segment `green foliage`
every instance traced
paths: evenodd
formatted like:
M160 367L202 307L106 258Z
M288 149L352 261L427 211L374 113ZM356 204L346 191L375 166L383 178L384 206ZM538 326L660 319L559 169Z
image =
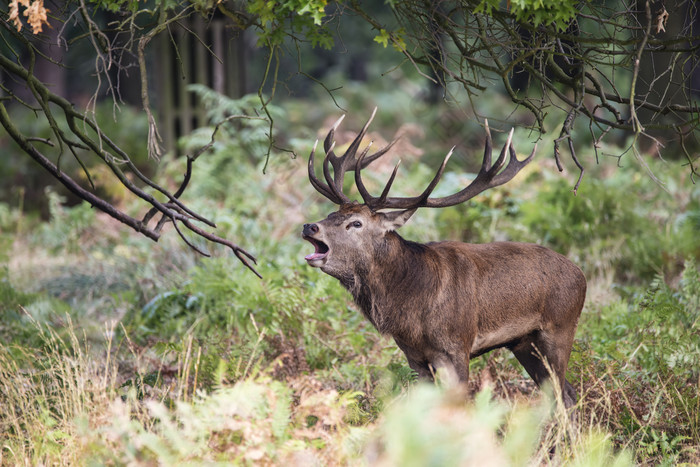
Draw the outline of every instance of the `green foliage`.
M30 213L39 210L47 212L45 190L48 187L64 196L69 194L58 181L43 170L32 160L19 153L19 149L6 133L2 132L0 136L0 144L5 154L13 163L0 165L0 179L4 181L0 186L0 201L15 205L19 204L23 210ZM115 112L110 102L103 102L96 107L94 117L103 132L119 144L124 151L144 174L151 175L153 167L148 159L146 143L148 131L147 119L144 113L129 107L122 107L119 112ZM126 197L128 191L101 160L83 149L77 147L71 152L66 149L61 157L53 161L63 171L71 177L89 186L88 176L82 166L86 169L99 194L110 200L117 202ZM20 106L13 110L13 121L21 132L36 138L51 140L54 135L45 116ZM60 130L68 135L70 131L65 120L58 118L57 123ZM88 135L98 140L96 135L86 129ZM69 199L73 205L76 200L70 195Z
M20 307L27 306L37 299L36 295L17 290L11 283L7 266L0 260L0 314L2 317L2 323L0 326L0 340L6 342L12 342L16 340L22 341L29 333L26 329L26 323L24 319L24 315Z
M511 191L506 191L487 197L480 197L469 202L457 206L453 209L439 211L436 215L435 224L439 226L441 235L446 238L458 238L465 242L482 243L499 240L498 236L502 235L501 226L519 225L524 222L520 208L520 202ZM451 188L455 193L463 182L455 173L447 173L444 187L446 194ZM518 238L519 233L515 233L513 238Z
M540 185L542 189L528 199L514 205L516 230L511 233L525 240L548 245L561 253L591 250L608 253L607 267L612 266L620 280L628 280L633 277L649 279L661 271L676 272L679 261L686 257L700 253L695 236L688 226L695 213L694 206L685 213L674 212L669 206L674 200L646 177L628 168L621 168L610 178L589 178L579 191L578 197L572 194L570 182L559 178ZM582 254L580 264L586 273L601 268L601 259ZM644 207L629 202L629 196L643 197L646 203ZM666 227L660 230L657 225L662 218Z
M229 346L232 339L243 347L227 350L224 354L227 362L235 362L238 356L251 354L252 349L243 343L254 341L263 331L268 338L261 349L272 358L281 351L297 348L302 349L305 361L302 365L315 370L332 368L349 355L360 354L367 345L378 337L358 312L348 307L348 299L344 292L338 289L332 278L301 276L286 278L272 267L264 271L265 281L245 283L245 271L233 272L224 259L215 259L193 269L190 274L190 279L176 290L167 291L157 295L140 310L134 308L127 326L143 338L167 335L178 336L189 330L202 339L207 339L213 347L205 350L205 354L222 352L216 342ZM227 376L235 379L239 376L233 367L227 366ZM215 369L221 363L216 359L208 362L210 368ZM352 372L362 368L350 365L347 370ZM278 344L275 336L284 336Z
M327 49L331 48L333 44L333 39L330 32L323 23L327 1L323 0L255 0L247 3L247 8L250 13L259 17L263 29L258 32L259 45L280 46L291 30L292 32L301 31L314 46L320 46Z
M139 0L92 0L88 2L93 4L97 7L111 12L126 11L131 13L135 13L139 8Z
M237 179L245 179L247 175L260 178L256 165L263 160L270 142L269 132L270 126L268 119L257 115L264 114L258 95L250 94L238 99L234 99L221 95L203 85L191 85L187 88L196 94L204 106L211 126L201 127L179 141L179 145L182 151L191 154L210 143L216 124L220 126L210 150L197 159L193 177L186 195L194 199L224 199L230 195L231 181L234 173ZM271 117L279 119L283 117L283 111L278 107L268 103L267 110ZM238 184L237 189L246 189L246 185ZM258 188L254 186L248 186L251 191Z
M492 435L502 422L505 412L503 408L491 403L490 393L483 393L476 397L472 414L465 414L465 408L457 404L452 408L440 398L436 389L432 387L421 385L403 403L389 411L386 419L380 426L380 438L385 458L384 462L388 465L403 465L407 466L479 464L498 457L498 448ZM530 453L522 453L523 457L530 457ZM441 420L433 424L432 420Z
M406 31L402 28L401 28L391 33L384 29L381 29L378 35L374 37L374 41L386 48L390 41L393 48L400 52L404 51L406 48L406 43L404 37Z
M570 193L572 182L533 164L509 184L452 209L418 211L401 233L407 238L422 241L449 239L483 242L503 239L540 242L566 254L585 269L591 287L570 366L571 379L580 393L582 428L556 431L567 422L547 423L551 413L548 403L524 409L515 401L534 396L520 367L510 365L505 353L481 357L471 365L475 385L488 386L482 375L495 373L497 396L483 392L471 403L415 384L415 375L392 341L378 334L353 306L349 294L332 278L305 265L303 257L310 247L298 237L302 222L323 217L335 207L320 202L306 181L306 160L272 156L268 175L261 172L268 120L233 117L219 128L212 146L196 162L186 202L218 223L216 233L227 238L244 238L260 259L261 281L237 266L225 249L211 248L212 258L203 259L164 238L157 245L133 236L105 235L103 219L86 206L67 208L58 195L50 194L51 221L31 230L23 230L21 216L8 209L6 261L8 266L0 280L0 296L6 305L0 337L16 345L4 354L7 385L37 389L28 396L36 399L22 419L22 457L46 465L71 451L73 463L285 463L299 455L310 464L356 463L382 459L389 465L463 460L487 451L505 464L522 465L552 462L581 465L626 464L633 449L638 463L688 462L700 438L700 398L691 382L698 379L697 339L700 292L697 259L700 249L696 236L700 192L669 184L665 193L649 179L625 167L608 174L588 174L577 197ZM58 398L41 399L40 379L25 378L38 368L30 363L30 356L45 363L41 371L80 359L81 382L110 380L99 371L107 365L116 372L105 392L72 386L92 402L64 412L56 410ZM206 105L211 124L179 142L189 155L211 141L213 126L232 116L255 115L260 105L258 95L232 101L201 87L192 89ZM276 137L306 154L326 111L307 105L268 108L280 125ZM420 161L402 164L394 195L411 195L429 183L442 151L431 133L419 146L432 148ZM378 94L387 114L376 121L380 133L413 107L388 92ZM451 163L435 195L440 196L460 190L472 177ZM54 328L69 350L56 352L37 336L32 319ZM164 175L180 181L183 161L174 159ZM350 121L361 99L349 93L346 103ZM420 108L424 119L440 122L439 111ZM68 320L79 324L77 346L71 342ZM387 175L367 173L367 184L384 183ZM552 446L562 458L551 459ZM115 318L120 325L103 326Z
M531 23L536 27L542 25L552 25L560 31L564 31L580 10L579 2L569 0L556 2L544 0L513 0L508 3L510 11L518 22L525 23ZM481 0L474 10L477 13L484 13L488 15L492 15L494 10L500 9L501 2L497 0Z
M664 465L671 465L682 458L688 440L692 446L700 440L700 397L694 384L700 377L700 306L699 273L694 258L686 262L678 288L671 287L660 277L655 278L644 292L636 292L627 299L602 307L597 314L583 314L578 332L586 336L596 361L597 374L608 372L628 379L629 403L618 409L620 428L625 431L624 439L637 439L640 447L638 456L663 460ZM575 367L578 356L574 353L571 364ZM670 417L675 421L672 425L667 424Z
M131 418L129 403L115 403L111 408L113 417L111 426L106 428L107 433L119 442L120 461L126 463L152 461L174 465L187 458L189 462L224 461L235 457L247 464L264 459L276 459L281 446L289 437L288 429L291 402L289 389L281 383L273 381L245 381L232 387L219 390L210 395L200 395L192 402L178 402L172 410L162 403L151 401L146 404L150 417L158 422L150 428Z
M11 237L8 235L1 235L4 234L16 233L20 230L24 216L21 209L14 208L6 203L0 202L0 261L6 261L7 259L3 253L9 251L9 248L2 247L2 242L10 241Z
M75 251L80 249L86 231L93 226L95 219L95 211L88 203L82 203L72 208L66 208L64 205L67 199L48 187L46 191L51 221L42 225L37 240L50 249L56 251Z
M640 448L644 451L646 455L652 456L659 455L665 460L659 465L668 466L675 465L681 447L681 443L689 438L681 435L676 435L671 440L665 431L658 432L654 429L651 429L646 439L640 440Z
M32 347L33 342L27 341L20 344L10 344L0 340L0 403L4 408L0 413L0 427L4 441L3 463L6 458L8 464L42 464L44 459L63 459L66 464L74 463L80 451L74 443L76 439L75 421L84 409L104 400L94 395L100 391L94 391L109 380L108 375L113 368L107 363L98 367L87 363L86 348L80 344L71 323L68 318L66 336L61 336L50 327L34 320L27 320L26 328L34 330L39 347ZM73 448L66 451L67 444Z
M217 2L214 0L187 0L186 3L180 0L155 0L155 2L149 3L140 2L137 0L89 0L88 4L94 5L96 8L105 10L113 13L120 12L123 14L127 13L132 14L137 14L149 13L153 15L158 14L161 9L165 11L173 10L184 7L187 3L191 3L197 11L211 11Z
M700 342L697 338L700 327L700 291L698 285L700 277L694 260L688 260L686 264L678 290L669 287L660 276L655 279L645 293L633 296L631 302L615 303L603 310L599 319L604 320L596 324L594 343L606 355L617 360L631 357L624 357L626 351L634 354L631 361L640 366L652 381L656 379L656 375L675 375L681 377L698 378L700 365Z
M28 292L20 289L11 281L10 272L7 263L8 258L3 258L0 252L0 315L2 319L0 326L0 341L9 345L16 343L24 345L43 345L43 338L36 333L35 324L53 323L62 320L56 316L72 310L63 302L47 296L43 293ZM0 235L0 241L4 240Z
M213 125L226 122L220 130L224 135L223 139L230 145L242 145L244 149L254 153L260 151L256 146L267 145L269 138L266 132L270 130L268 118L257 116L263 113L260 97L256 94L249 94L240 98L234 99L216 92L206 86L198 84L192 84L188 86L188 91L193 92L205 108L208 121ZM181 142L183 149L190 149L197 145L202 146L210 141L202 135L211 136L212 127L204 127L183 138ZM274 118L282 118L283 110L276 105L268 104L267 111Z
M376 457L380 465L425 466L498 465L530 465L548 461L555 448L542 440L551 435L546 428L552 412L546 399L537 406L510 411L502 404L493 400L493 395L490 388L475 394L473 404L465 405L460 396L448 394L433 386L419 385L406 397L396 403L386 411L385 417L379 424L369 446L370 456ZM557 460L568 465L587 466L613 465L622 467L634 465L628 451L616 453L610 439L599 433L583 433L575 443L556 444ZM567 422L565 417L549 430L563 430Z

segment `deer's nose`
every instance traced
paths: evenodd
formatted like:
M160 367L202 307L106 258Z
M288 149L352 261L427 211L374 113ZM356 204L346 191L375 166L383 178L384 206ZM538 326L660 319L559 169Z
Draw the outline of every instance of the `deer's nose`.
M304 224L303 229L303 235L314 235L318 233L319 229L318 225L314 223L315 224Z

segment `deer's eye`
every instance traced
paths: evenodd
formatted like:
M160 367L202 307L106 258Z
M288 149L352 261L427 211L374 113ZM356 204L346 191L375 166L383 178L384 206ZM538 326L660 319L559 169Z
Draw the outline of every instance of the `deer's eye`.
M362 227L362 223L361 222L356 220L357 221L351 222L353 223L348 224L347 229L348 229L351 227L358 228Z

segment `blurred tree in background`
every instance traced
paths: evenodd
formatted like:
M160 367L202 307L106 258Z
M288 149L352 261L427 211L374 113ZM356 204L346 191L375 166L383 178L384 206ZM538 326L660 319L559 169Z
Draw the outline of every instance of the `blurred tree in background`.
M697 176L697 130L698 125L697 102L700 85L698 62L700 19L696 2L681 0L660 1L628 0L609 2L585 1L542 2L535 0L522 0L504 3L497 0L467 0L438 2L411 1L391 2L395 20L393 24L382 24L353 3L361 15L380 32L379 38L385 44L389 42L417 67L427 67L432 79L450 95L450 85L456 85L473 100L494 84L500 86L513 102L530 111L532 128L541 134L546 131L545 118L554 109L563 109L559 136L554 143L554 156L561 171L559 143L567 144L572 158L583 175L584 168L574 150L572 130L578 118L586 119L595 150L611 131L631 132L635 137L627 149L641 159L637 143L654 146L657 151L676 140L670 151L685 158L693 176Z
M700 88L697 54L700 43L697 5L689 0L649 1L634 0L541 2L534 0L395 1L377 2L310 0L255 0L247 2L200 0L77 0L53 3L48 0L12 0L0 13L6 19L0 28L0 122L10 138L0 135L0 149L9 154L12 139L21 151L73 194L155 241L169 222L188 245L207 254L193 237L228 246L252 270L255 259L241 247L210 232L215 224L179 200L189 183L195 160L213 145L219 129L244 132L248 127L264 125L268 141L262 152L266 161L273 152L292 152L276 136L273 103L281 86L298 95L315 86L323 88L335 103L338 92L327 85L328 72L340 72L345 79L364 80L374 71L367 64L380 59L387 72L400 69L420 77L426 100L468 105L478 121L489 119L531 128L538 136L555 129L554 158L561 169L559 145L565 144L582 177L585 168L573 148L577 121L597 154L605 139L633 136L615 158L631 151L644 166L642 150L668 148L663 155L684 159L692 175L697 175L697 93ZM210 140L167 164L182 164L184 174L178 182L156 183L153 160L178 151L177 139L208 123L214 128ZM206 113L191 87L201 84L233 99L253 95L214 119ZM5 187L18 183L38 187L49 183L20 160L0 168ZM482 105L482 96L493 91L505 94L527 117ZM122 196L140 199L142 214L122 208L114 194L117 185Z

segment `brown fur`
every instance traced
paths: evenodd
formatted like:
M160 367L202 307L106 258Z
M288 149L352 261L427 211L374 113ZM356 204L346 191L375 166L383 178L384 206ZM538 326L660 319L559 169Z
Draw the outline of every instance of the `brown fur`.
M580 269L563 256L538 245L506 242L483 244L469 244L457 242L440 242L421 244L405 240L394 231L410 217L412 211L395 219L395 213L375 213L364 205L347 204L321 222L305 226L304 237L325 243L331 249L325 259L310 264L337 278L351 293L363 313L381 333L391 335L407 357L409 365L423 378L431 379L437 368L444 368L463 383L469 378L469 359L498 347L508 347L539 385L550 375L539 356L545 357L560 384L565 404L568 408L576 402L575 389L564 379L579 316L585 299L586 281ZM363 223L359 229L351 225L356 221Z

